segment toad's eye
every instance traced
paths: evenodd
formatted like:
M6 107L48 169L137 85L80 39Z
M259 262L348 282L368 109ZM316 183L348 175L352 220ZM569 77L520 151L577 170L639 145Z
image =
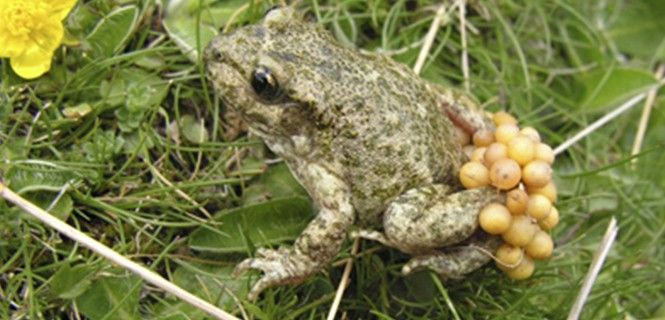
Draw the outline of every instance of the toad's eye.
M253 89L257 96L266 102L276 102L280 99L282 95L282 91L277 80L270 70L265 67L261 66L254 70L251 79L251 85Z
M273 5L273 6L266 10L264 14L264 16L268 14L269 13L274 10L279 9L283 6L280 5Z

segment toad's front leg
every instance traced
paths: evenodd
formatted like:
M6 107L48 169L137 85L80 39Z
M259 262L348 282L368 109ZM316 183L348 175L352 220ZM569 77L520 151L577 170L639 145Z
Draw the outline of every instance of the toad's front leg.
M254 300L264 289L276 285L291 283L298 283L319 270L330 262L340 250L349 228L354 222L354 211L350 201L350 194L345 183L322 167L313 164L307 166L306 171L310 177L309 181L316 181L318 185L308 186L313 198L321 208L316 218L310 222L291 248L283 247L277 250L267 249L261 249L257 251L256 257L246 259L237 266L234 272L237 275L249 269L260 269L264 274L259 281L255 283L248 296L249 300Z

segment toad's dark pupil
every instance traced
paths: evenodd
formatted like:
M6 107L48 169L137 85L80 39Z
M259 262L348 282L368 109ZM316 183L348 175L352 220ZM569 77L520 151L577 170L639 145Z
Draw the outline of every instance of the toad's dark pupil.
M271 73L270 70L264 67L258 67L254 72L252 76L251 83L253 89L258 96L262 99L268 102L272 102L278 99L280 95L280 89L276 79Z

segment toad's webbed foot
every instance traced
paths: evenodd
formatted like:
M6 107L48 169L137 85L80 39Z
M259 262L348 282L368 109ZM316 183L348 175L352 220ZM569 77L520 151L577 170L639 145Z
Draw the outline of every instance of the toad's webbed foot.
M262 291L267 288L276 285L300 282L313 273L320 269L320 264L314 261L308 256L297 252L293 249L283 247L277 250L265 249L258 249L256 257L246 259L236 266L233 274L237 276L250 269L257 269L264 273L260 280L254 284L248 295L248 299L255 300Z

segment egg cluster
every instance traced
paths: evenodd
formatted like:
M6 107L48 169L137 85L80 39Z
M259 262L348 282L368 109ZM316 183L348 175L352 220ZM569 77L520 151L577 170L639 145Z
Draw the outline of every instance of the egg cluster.
M470 159L460 170L460 181L467 189L492 186L506 193L506 203L491 203L482 209L479 216L479 224L484 231L490 234L502 236L504 242L495 254L497 267L514 279L525 279L531 276L534 270L534 259L546 259L551 256L553 249L553 242L548 232L559 222L559 214L554 205L557 195L557 190L551 179L552 171L551 166L554 161L554 153L550 146L542 142L539 133L532 127L519 128L515 118L504 112L498 112L493 115L496 131L479 130L471 137L460 131L461 144L467 144L464 149Z

